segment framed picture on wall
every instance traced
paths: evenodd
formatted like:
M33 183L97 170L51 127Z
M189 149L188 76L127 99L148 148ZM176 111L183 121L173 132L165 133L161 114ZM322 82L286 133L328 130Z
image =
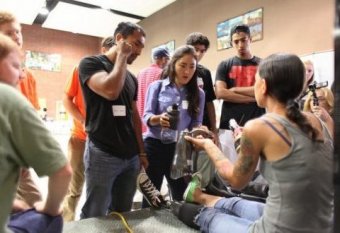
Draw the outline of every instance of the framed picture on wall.
M25 56L25 67L32 69L35 69L49 71L60 72L61 70L61 54L50 54L41 52L31 51L27 50Z
M230 31L233 26L240 24L246 24L249 26L253 42L255 41L262 40L263 38L263 8L260 8L253 10L246 13L242 15L226 20L217 24L216 30L217 32L217 50L227 49L231 47L230 40L231 40L230 35Z

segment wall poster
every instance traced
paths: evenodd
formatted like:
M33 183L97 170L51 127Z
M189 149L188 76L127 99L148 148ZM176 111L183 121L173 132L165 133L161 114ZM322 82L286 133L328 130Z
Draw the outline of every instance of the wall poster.
M32 69L42 70L49 71L60 72L61 70L61 54L51 54L27 50L25 56L25 67Z
M246 13L242 15L226 20L217 24L216 31L217 29L217 50L227 49L231 47L230 40L230 32L231 28L238 24L246 24L249 26L251 34L252 39L253 43L255 41L262 40L263 38L263 8L260 8L253 10Z

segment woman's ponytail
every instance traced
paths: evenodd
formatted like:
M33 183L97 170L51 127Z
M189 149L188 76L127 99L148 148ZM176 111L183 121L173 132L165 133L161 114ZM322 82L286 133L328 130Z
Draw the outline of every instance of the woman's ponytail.
M298 125L301 130L305 133L312 136L312 140L315 141L316 137L316 132L312 126L309 123L306 118L301 112L299 109L299 107L298 103L294 100L288 100L286 107L287 110L287 114L286 112L288 119L289 119Z

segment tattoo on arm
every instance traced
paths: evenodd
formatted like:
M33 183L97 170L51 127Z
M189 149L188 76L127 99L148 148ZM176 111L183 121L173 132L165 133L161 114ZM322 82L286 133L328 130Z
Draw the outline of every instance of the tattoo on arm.
M255 161L253 154L254 152L254 148L252 143L250 139L244 136L242 136L241 141L241 151L239 160L234 169L235 175L239 176L243 176L247 174L248 174Z

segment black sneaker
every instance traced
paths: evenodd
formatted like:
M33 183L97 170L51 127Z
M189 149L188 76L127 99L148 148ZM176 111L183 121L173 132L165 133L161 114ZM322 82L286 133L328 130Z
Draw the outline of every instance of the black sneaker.
M149 204L151 206L155 208L166 207L170 204L165 200L161 194L156 188L149 178L146 173L140 173L137 178L137 187Z

